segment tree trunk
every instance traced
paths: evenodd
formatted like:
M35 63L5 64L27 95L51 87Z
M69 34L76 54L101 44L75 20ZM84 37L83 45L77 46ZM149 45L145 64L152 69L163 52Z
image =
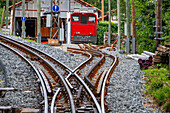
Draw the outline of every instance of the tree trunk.
M13 11L12 24L12 34L14 34L15 30L14 32L15 26L15 0L13 0Z
M162 0L157 0L157 11L156 15L157 13L156 18L156 22L157 32L161 32L162 26ZM155 44L155 50L157 48L160 43L160 40L158 39L156 39ZM156 34L157 36L157 38L161 38L161 34Z
M4 5L3 9L1 21L0 29L0 31L3 26L3 20L5 11L5 7Z
M132 38L135 38L135 54L136 52L136 40L137 42L136 35L136 16L135 11L134 4L133 0L132 1L131 7L132 9Z
M104 21L104 0L102 0L102 21Z

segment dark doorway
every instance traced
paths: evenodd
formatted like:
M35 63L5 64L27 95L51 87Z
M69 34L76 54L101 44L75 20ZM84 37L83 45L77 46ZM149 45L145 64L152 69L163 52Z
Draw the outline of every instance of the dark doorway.
M29 34L30 37L35 37L35 19L27 19L25 23L26 27L26 38Z

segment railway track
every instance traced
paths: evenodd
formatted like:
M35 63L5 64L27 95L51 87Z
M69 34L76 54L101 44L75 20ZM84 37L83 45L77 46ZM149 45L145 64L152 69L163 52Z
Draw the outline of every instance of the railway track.
M72 69L56 59L45 53L28 45L4 36L0 36L0 45L8 45L8 49L11 47L16 48L20 53L27 57L26 59L32 64L37 71L37 75L41 77L43 85L41 85L46 92L45 94L43 91L43 95L46 94L46 98L44 95L44 99L46 103L43 108L43 111L46 113L64 112L79 113L85 112L92 113L103 113L108 112L107 104L104 97L107 93L107 87L105 87L109 85L109 79L114 70L118 63L118 58L114 56L109 55L99 50L104 47L101 46L97 47L94 46L84 45L82 47L79 45L81 49L68 48L68 51L88 57L88 59L84 61L78 66L74 69ZM92 62L95 57L99 59L91 68L86 74L82 73L81 69L82 70ZM111 63L105 62L110 59ZM60 73L59 70L63 70Z

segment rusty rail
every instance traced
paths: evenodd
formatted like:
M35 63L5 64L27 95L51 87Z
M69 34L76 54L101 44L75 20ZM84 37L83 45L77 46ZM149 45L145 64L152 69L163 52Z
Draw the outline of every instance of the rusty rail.
M11 39L0 37L0 39L3 39L3 41L10 43L13 45L14 45L20 48L25 49L23 50L30 54L36 56L39 60L43 61L46 65L47 67L48 65L48 68L52 70L52 71L55 75L59 75L58 76L61 80L63 85L66 89L68 94L71 108L72 113L75 113L75 108L72 95L70 90L66 82L62 76L62 75L59 74L53 65L50 64L47 60L43 58L38 54L29 49L22 45L26 45L24 44L21 45L21 43L18 44L17 42L19 41L14 41ZM66 68L69 69L66 65L63 65L62 64L60 61L60 66L61 64L63 68L65 66L66 66ZM54 60L54 58L50 57L50 59ZM39 51L40 52L44 54L43 52ZM27 47L29 47L28 44ZM31 46L30 48L32 48ZM49 55L48 56L49 58Z
M105 93L105 88L108 77L112 75L111 74L115 68L118 64L118 62L119 62L117 57L115 57L115 61L114 62L107 73L104 79L102 85L103 83L101 91L101 105L102 113L105 113L105 107L104 103Z

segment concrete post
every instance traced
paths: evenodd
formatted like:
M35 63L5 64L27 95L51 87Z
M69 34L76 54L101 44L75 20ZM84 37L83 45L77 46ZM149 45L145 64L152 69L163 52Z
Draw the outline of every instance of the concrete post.
M126 54L129 54L129 47L130 49L129 44L129 38L127 38L126 41Z
M8 27L8 10L9 4L9 0L6 0L6 30Z
M37 39L38 37L37 42L40 43L42 42L38 42L41 40L41 0L38 0L37 5L38 9L37 14L38 12L37 17Z
M26 36L25 29L25 21L22 21L22 37L25 38L26 37L25 34ZM25 0L22 0L22 17L25 17Z
M120 14L120 0L117 0L117 10L118 24L118 38L117 47L119 51L120 49L120 45L121 31L121 25L120 21L121 23Z
M53 21L52 23L53 17L52 8L53 4L53 0L51 0L51 20L50 24L51 22L50 31L50 40L52 36L52 25Z
M135 54L136 50L136 38L132 38L132 53Z
M126 0L126 16L127 30L127 38L126 47L127 47L126 50L127 48L126 52L128 55L129 51L129 45L130 31L130 13L129 0Z

